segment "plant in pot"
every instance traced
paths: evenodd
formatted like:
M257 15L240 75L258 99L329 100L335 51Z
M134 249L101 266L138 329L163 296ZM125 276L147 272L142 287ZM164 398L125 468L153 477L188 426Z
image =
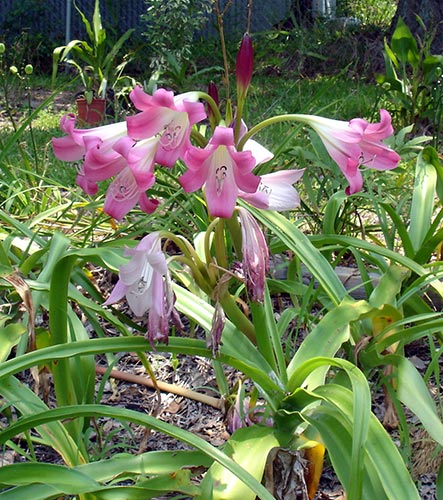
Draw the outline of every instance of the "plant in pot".
M122 77L123 71L132 58L129 54L125 54L121 60L116 62L116 58L125 43L135 29L129 29L115 42L109 39L102 23L99 0L95 0L94 12L91 23L74 2L74 6L81 17L86 32L88 40L71 40L68 44L55 48L53 52L53 64L52 81L54 85L60 63L64 63L74 68L81 79L83 90L76 95L77 108L79 119L83 122L93 125L104 121L107 111L108 104L113 104L114 86Z

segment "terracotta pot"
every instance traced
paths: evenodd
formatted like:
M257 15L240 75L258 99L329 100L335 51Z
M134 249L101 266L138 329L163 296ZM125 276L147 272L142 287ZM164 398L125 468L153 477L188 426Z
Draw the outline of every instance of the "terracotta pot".
M91 125L96 125L103 122L105 118L106 114L106 100L101 98L93 98L90 104L86 99L82 98L76 99L77 107L77 111L78 117L80 122Z

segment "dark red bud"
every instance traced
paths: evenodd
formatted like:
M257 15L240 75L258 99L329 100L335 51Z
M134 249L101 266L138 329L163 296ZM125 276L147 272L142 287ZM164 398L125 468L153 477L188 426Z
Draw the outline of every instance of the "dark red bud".
M249 34L245 33L243 36L237 57L236 68L237 90L239 94L244 95L249 87L252 78L253 68L253 51L252 40Z

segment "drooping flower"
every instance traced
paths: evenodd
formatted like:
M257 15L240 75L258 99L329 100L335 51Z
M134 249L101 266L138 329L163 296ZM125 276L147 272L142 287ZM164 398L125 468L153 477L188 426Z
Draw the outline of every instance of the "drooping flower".
M255 193L246 193L240 192L239 197L256 207L261 209L277 211L282 211L293 210L300 205L300 198L298 192L292 185L299 180L304 173L305 169L300 169L296 170L283 170L261 175L261 181Z
M352 194L362 190L363 180L359 167L363 166L379 170L387 170L396 168L400 160L400 156L393 150L380 141L393 134L390 114L386 110L380 109L380 115L381 119L380 123L372 124L361 118L357 118L348 122L308 115L297 115L300 120L310 125L318 134L322 140L328 152L339 167L349 182L349 186L346 190L346 194Z
M147 337L152 344L156 341L168 342L168 320L173 317L173 309L174 301L166 259L161 249L161 238L157 231L144 237L135 248L127 248L124 255L132 257L128 262L119 268L119 280L104 305L111 305L125 297L131 309L137 317L141 317L148 313L148 326Z
M168 91L164 89L158 89L152 96L144 92L142 88L138 86L131 91L130 97L135 107L142 112L135 115L127 117L128 135L135 140L147 139L153 137L159 138L155 156L155 161L160 164L171 168L179 158L183 158L184 154L190 143L189 137L193 125L206 118L206 114L203 103L197 102L198 93L191 92L175 96L172 91Z
M260 182L260 177L254 175L251 170L256 166L256 161L250 151L237 151L234 145L234 134L232 128L217 126L208 144L204 149L190 146L186 152L184 159L188 170L178 179L186 192L193 192L205 185L206 198L209 212L211 216L228 218L232 216L237 198L240 190L247 193L252 193L256 191Z
M237 92L240 99L244 98L246 94L252 79L253 69L253 51L252 40L249 33L245 33L242 38L236 61L236 74Z
M250 299L255 302L263 302L266 276L269 269L269 250L263 233L254 217L244 207L239 207L237 210L240 220L242 236L242 262L244 278L247 291Z

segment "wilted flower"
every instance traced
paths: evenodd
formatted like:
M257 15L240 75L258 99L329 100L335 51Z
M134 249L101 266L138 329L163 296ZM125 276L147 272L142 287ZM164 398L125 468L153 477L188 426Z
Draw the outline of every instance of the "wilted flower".
M242 251L243 257L242 262L246 288L250 299L255 302L263 302L266 276L269 269L269 250L263 233L254 217L243 206L236 209L239 215L242 235Z
M127 248L124 254L131 257L128 263L121 266L119 270L119 280L104 305L114 304L125 296L130 307L136 316L142 317L145 313L149 313L147 337L153 345L154 341L168 342L168 320L175 317L173 309L174 299L165 255L161 250L161 241L158 231L144 237L135 248Z
M267 415L266 406L262 403L258 403L252 400L250 396L245 396L240 384L235 400L235 403L229 408L227 416L227 426L228 430L231 434L240 428L261 424L270 427L272 427L274 423L273 418Z
M219 95L217 85L212 81L211 80L208 86L208 95L212 98L214 102L217 107L219 106ZM207 110L208 118L210 122L212 128L215 128L217 125L213 109L210 105L207 105Z
M203 149L192 146L187 150L184 160L188 169L179 179L181 184L186 192L193 192L205 185L206 197L210 216L230 218L233 213L239 190L249 193L255 192L260 182L260 177L256 176L251 172L257 163L250 151L237 151L234 145L234 133L232 128L219 126L215 129L214 133L207 146Z
M338 165L349 182L349 186L346 190L346 194L352 194L362 190L363 180L359 167L363 166L380 170L396 169L401 157L393 150L380 141L392 135L393 131L390 114L386 110L380 109L380 115L381 119L380 123L372 124L361 118L352 119L348 122L308 115L297 115L298 119L308 124L318 133L330 155Z
M220 303L217 301L214 308L214 313L212 321L212 325L210 333L207 339L206 344L208 348L212 348L213 356L216 357L219 352L222 334L226 319L224 311Z

